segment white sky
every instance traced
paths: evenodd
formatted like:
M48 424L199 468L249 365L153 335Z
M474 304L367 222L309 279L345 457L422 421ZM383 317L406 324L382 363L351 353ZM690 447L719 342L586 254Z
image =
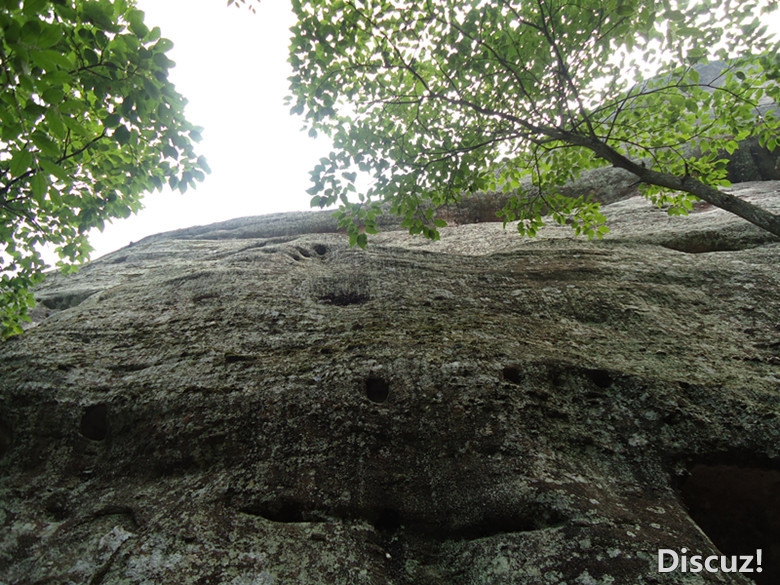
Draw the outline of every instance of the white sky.
M303 120L290 114L283 101L288 92L287 77L292 73L287 60L289 29L295 21L288 0L263 0L253 14L246 8L226 7L226 0L137 0L137 7L146 13L145 22L149 27L160 26L163 36L174 41L174 47L167 55L177 63L169 75L179 92L189 100L186 113L189 122L204 127L203 141L197 144L197 152L206 156L212 172L197 188L183 195L169 190L147 194L143 199L144 209L135 216L107 224L103 232L94 231L89 238L95 249L93 259L152 234L239 217L277 212L309 209L309 171L331 150L328 139L313 140L302 130Z
M288 92L287 78L291 73L287 60L289 29L295 21L288 0L264 0L256 6L255 15L245 8L227 7L226 0L137 0L138 7L146 13L145 23L150 27L160 26L163 36L175 42L169 55L176 63L169 77L189 102L186 112L189 121L204 128L203 139L197 151L207 157L212 173L196 189L183 194L168 191L149 193L143 199L144 208L139 214L107 225L102 233L94 231L91 236L95 258L152 234L239 217L277 212L309 209L309 171L331 150L328 139L313 140L302 130L302 119L290 115L283 101ZM773 30L780 31L780 12L771 16Z

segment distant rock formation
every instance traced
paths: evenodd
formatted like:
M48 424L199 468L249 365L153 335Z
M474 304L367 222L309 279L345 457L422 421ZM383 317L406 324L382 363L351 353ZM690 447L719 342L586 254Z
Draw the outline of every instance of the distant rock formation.
M491 222L444 228L439 243L391 230L373 237L366 252L351 248L323 214L298 214L251 218L156 236L102 258L70 276L53 275L37 289L36 326L0 345L0 582L9 584L78 583L93 585L162 584L593 585L780 583L780 243L761 230L717 209L701 206L688 218L673 218L634 197L609 206L612 232L603 242L572 239L568 228L549 228L533 241ZM702 555L762 555L762 573L658 572L659 549ZM735 194L780 212L780 182L737 185Z

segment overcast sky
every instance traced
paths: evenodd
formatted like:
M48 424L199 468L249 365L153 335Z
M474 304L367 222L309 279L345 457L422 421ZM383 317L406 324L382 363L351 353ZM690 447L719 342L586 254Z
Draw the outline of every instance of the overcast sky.
M197 150L207 157L212 172L196 189L185 193L165 191L148 194L142 199L145 209L135 216L108 224L102 233L94 231L90 240L95 249L94 258L155 233L239 217L285 211L309 209L309 170L331 150L327 139L314 140L301 130L303 119L291 116L283 101L288 92L287 77L291 74L287 60L289 29L295 21L288 0L267 0L257 5L255 15L245 8L227 7L226 0L137 0L138 7L145 12L147 26L160 26L163 36L174 41L174 48L167 55L177 63L169 74L178 91L188 99L186 114L189 121L205 128Z
M288 94L287 77L291 74L287 60L289 29L295 21L288 0L267 0L256 5L256 15L244 8L226 7L226 0L137 0L138 7L146 13L146 25L161 27L163 36L175 42L169 55L176 63L169 77L189 102L186 112L189 121L205 128L198 151L207 157L212 172L198 188L183 195L166 191L146 195L143 200L145 209L135 216L108 224L102 233L95 231L91 237L95 258L152 234L184 227L207 224L232 218L277 212L309 209L309 172L320 158L331 150L327 139L312 140L302 129L302 119L290 115L283 98ZM779 30L778 13L774 13L772 29Z

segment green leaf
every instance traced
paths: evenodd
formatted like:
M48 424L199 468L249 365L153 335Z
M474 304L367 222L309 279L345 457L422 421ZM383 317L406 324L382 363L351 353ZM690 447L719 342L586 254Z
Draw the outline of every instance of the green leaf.
M40 150L44 154L48 156L55 157L60 156L60 147L55 141L44 132L40 130L36 130L32 136L32 141Z
M36 41L37 46L42 49L47 49L52 47L58 43L62 38L62 29L54 24L45 23L41 23L41 28ZM40 0L45 5L47 0Z
M33 158L31 153L26 150L22 150L16 152L11 159L9 169L12 176L19 177L29 170L32 165Z
M54 106L58 104L64 99L65 95L64 90L59 86L52 86L42 92L42 99L50 105Z
M94 1L88 1L86 0L81 3L81 9L85 20L92 23L102 29L107 31L114 32L119 30L113 19L113 10L110 4L98 0Z
M153 58L153 62L157 65L162 68L167 69L173 66L173 62L163 53L154 53Z
M40 203L42 203L49 186L45 176L42 173L38 172L32 176L31 183L31 188L34 198Z
M77 99L68 99L60 104L58 108L61 113L68 115L77 115L86 113L88 105L81 101Z
M130 139L131 134L127 127L123 125L118 125L114 131L113 136L119 144L124 145L128 143Z
M67 128L64 123L61 116L58 111L54 109L50 109L46 115L46 121L49 129L54 137L63 140L67 137Z
M64 70L69 70L74 67L68 57L57 51L51 50L42 50L40 51L32 51L29 53L31 62L36 65L47 71L55 71L59 69Z
M696 47L688 50L688 60L692 63L697 63L707 58L707 53L705 49Z
M25 0L24 3L23 12L25 15L36 16L40 14L49 2L46 0Z
M209 166L205 157L200 155L197 159L197 165L207 173L210 174L211 170Z
M119 114L113 113L107 116L103 119L103 123L104 127L109 128L116 128L120 125L121 121L121 117Z
M62 181L67 181L71 178L71 174L64 168L58 164L54 163L52 160L42 157L39 163L42 169L47 173L56 177Z
M129 29L140 39L145 38L149 33L149 29L144 23L144 12L134 9L127 13L127 19L130 24Z

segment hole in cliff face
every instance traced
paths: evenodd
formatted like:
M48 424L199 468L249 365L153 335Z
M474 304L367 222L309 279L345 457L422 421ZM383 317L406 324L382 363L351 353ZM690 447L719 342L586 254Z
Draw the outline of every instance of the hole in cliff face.
M82 417L80 427L80 431L83 436L91 440L97 441L101 441L106 438L108 431L107 415L108 411L107 405L103 404L98 404L87 407Z
M312 256L311 251L301 246L296 246L296 250L297 250L299 254L305 258L309 258Z
M345 306L363 304L371 300L371 284L358 274L351 273L349 274L339 274L317 279L310 283L311 292L321 303L339 306Z
M335 291L324 294L319 298L323 303L338 306L345 306L357 304L362 304L370 300L369 296L360 292L354 291Z
M513 510L491 511L484 514L480 521L467 526L457 527L450 531L451 536L470 540L502 534L529 532L551 528L563 525L568 520L563 514L542 504L536 503L530 503L520 510Z
M325 255L328 251L328 247L322 244L316 244L312 247L316 253L321 256Z
M70 516L70 512L68 503L67 494L63 492L56 492L49 495L44 501L44 508L48 515L54 520L60 522L65 520Z
M56 292L48 295L42 296L36 299L41 304L47 308L54 310L63 310L75 307L79 305L91 296L101 290L92 289L76 290L69 290Z
M11 427L4 421L0 420L0 459L10 450L12 442L12 434Z
M611 385L613 381L611 373L605 370L597 369L599 370L586 370L586 375L598 388L605 389Z
M261 503L242 509L243 512L258 516L274 522L287 523L291 523L304 522L304 514L300 505L296 502L283 498L274 501Z
M389 508L379 508L370 520L378 532L392 533L401 529L410 533L424 535L431 539L442 541L454 539L463 540L472 540L504 534L531 532L561 526L568 520L563 514L542 504L532 502L517 510L490 510L465 522L461 519L441 519L437 521L429 519L425 520L404 515L401 511Z
M759 585L780 583L780 471L755 467L740 467L732 465L698 465L692 467L689 475L681 486L681 496L692 518L724 555L756 555L756 549L762 549L762 572L747 575Z
M396 510L387 508L379 510L377 517L373 522L375 528L381 532L393 532L399 529L402 525L401 514Z
M502 374L505 379L510 382L519 385L523 381L523 377L522 373L518 367L514 366L507 366L502 369Z
M720 234L702 233L693 233L662 243L663 247L680 252L692 254L697 254L715 252L739 251L757 247L763 242L759 241L748 241L744 239L730 239L726 236Z
M383 403L388 399L390 387L388 383L381 378L374 376L370 376L366 381L365 389L366 391L366 395L373 403Z
M238 508L240 512L251 515L260 517L273 522L284 523L310 523L326 521L326 516L320 513L294 498L287 496L282 496L271 500L259 502L254 502Z

